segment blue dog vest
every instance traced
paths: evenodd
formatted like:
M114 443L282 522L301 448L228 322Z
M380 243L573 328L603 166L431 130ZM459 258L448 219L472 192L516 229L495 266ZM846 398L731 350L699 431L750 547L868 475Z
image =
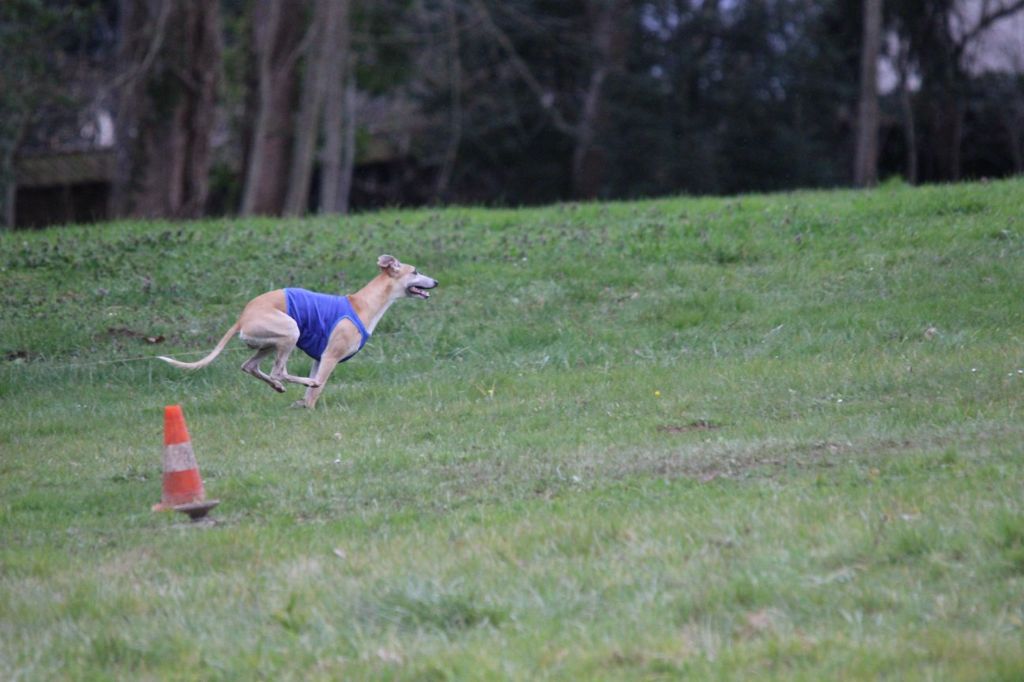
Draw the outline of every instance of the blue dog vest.
M363 348L370 335L352 306L347 296L338 296L314 292L299 288L286 288L287 314L295 320L299 327L300 335L297 346L315 360L319 361L328 344L331 333L341 320L348 319L355 325L361 335L359 348L339 362L345 362Z

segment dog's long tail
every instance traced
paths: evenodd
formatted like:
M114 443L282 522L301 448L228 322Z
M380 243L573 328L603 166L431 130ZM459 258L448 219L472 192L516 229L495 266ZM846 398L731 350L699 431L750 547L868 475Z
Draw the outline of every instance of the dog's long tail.
M240 327L240 322L236 322L224 335L212 351L205 357L198 361L190 363L180 361L164 356L158 356L158 359L162 360L176 367L184 369L193 370L200 369L207 366L217 357L227 344L233 335L239 331Z

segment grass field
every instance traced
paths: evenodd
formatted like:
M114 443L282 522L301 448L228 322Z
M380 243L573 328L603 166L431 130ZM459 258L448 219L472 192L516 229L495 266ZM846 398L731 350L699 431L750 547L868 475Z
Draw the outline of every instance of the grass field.
M396 211L339 219L129 223L0 235L0 679L402 679L910 679L1021 680L1024 665L1024 180L957 186L578 205L516 210ZM237 370L245 354L237 340L210 368L189 375L150 359L160 353L194 360L211 348L249 297L288 284L327 291L352 291L372 276L379 253L392 253L442 282L430 300L396 303L364 351L336 372L315 411L289 410L299 386L283 397ZM211 526L149 511L160 496L163 405L183 405L209 496L222 499ZM296 356L289 367L305 374L310 361Z

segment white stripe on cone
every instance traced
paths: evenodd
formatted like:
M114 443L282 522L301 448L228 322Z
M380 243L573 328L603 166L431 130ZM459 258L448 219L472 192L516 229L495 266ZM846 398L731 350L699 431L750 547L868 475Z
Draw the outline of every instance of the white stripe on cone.
M164 472L173 472L190 470L198 468L193 449L190 442L185 443L165 445L165 449L163 467Z

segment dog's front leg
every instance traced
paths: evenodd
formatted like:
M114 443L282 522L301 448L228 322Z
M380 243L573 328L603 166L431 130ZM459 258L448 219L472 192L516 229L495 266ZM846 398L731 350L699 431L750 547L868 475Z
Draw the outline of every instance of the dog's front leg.
M310 377L315 380L317 385L307 388L304 398L296 402L293 406L314 409L317 401L329 377L337 365L339 360L337 357L332 357L325 353L321 360L314 363Z
M294 408L306 408L306 399L312 391L311 387L306 390L305 397L296 401L290 405ZM310 370L309 377L311 379L315 379L321 361L314 359Z
M295 403L295 407L304 407L313 409L325 385L331 374L342 359L350 356L358 350L360 338L359 333L354 324L345 318L335 328L319 362L315 362L311 376L317 385L308 388L303 399Z

